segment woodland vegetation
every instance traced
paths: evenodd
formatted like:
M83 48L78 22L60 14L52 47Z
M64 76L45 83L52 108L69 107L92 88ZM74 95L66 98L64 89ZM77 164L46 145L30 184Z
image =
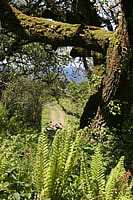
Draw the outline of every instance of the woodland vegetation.
M133 28L133 6L131 0L35 0L0 0L0 199L5 200L80 200L132 200L133 196L133 157L133 65L133 36L132 32ZM66 117L64 127L60 126L52 126L49 112L48 105L53 103L58 106L64 112ZM66 67L73 69L72 79L68 78ZM73 79L77 72L84 77L78 77L79 83Z

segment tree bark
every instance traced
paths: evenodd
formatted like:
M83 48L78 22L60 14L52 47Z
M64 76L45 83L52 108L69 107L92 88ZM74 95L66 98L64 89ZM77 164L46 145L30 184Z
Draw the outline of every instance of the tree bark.
M111 128L116 128L120 131L122 129L124 122L130 116L133 103L133 68L131 62L133 60L132 53L132 43L133 45L132 35L131 31L130 24L127 25L127 18L125 15L124 10L122 10L122 15L118 30L115 36L110 42L107 52L106 59L106 70L104 78L102 82L99 90L94 96L98 96L99 98L97 106L95 106L95 112L92 124L92 127L96 129L96 130L100 130L105 125ZM92 103L92 96L87 103L81 119L80 127L82 128L87 124L89 117L92 117L91 114L93 110ZM116 113L111 112L109 106L110 102L113 102L113 106L120 107L120 113L115 110ZM123 8L125 8L124 6L123 4ZM132 18L133 20L132 16L129 16ZM129 17L128 21L129 23Z

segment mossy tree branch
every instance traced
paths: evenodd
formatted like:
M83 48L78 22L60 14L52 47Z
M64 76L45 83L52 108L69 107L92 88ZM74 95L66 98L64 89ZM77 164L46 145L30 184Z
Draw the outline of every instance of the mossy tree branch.
M53 21L47 20L47 19L28 16L24 14L20 11L13 7L5 0L1 0L0 3L0 7L2 8L0 14L0 18L2 26L3 27L10 30L12 32L19 36L20 38L28 40L31 42L41 42L45 43L50 44L55 47L66 46L78 46L85 47L83 48L94 50L103 53L105 52L108 46L109 40L112 34L112 32L104 30L100 28L89 26L85 26L78 24L71 24Z

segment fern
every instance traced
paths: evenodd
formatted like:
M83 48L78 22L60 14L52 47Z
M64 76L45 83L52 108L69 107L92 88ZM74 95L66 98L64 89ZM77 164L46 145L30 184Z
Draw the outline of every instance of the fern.
M73 143L72 136L73 138L72 134L73 136L73 132L72 130L68 128L69 129L65 132L63 132L63 136L61 148L61 153L59 161L60 171L59 177L60 175L60 179L62 182L64 170L66 165L66 162L68 158L68 156L70 152L71 147Z
M59 171L58 161L60 156L60 139L61 134L59 131L57 132L52 144L49 160L49 164L47 173L46 184L46 190L45 192L47 197L52 198L55 196L55 192L56 190L58 177Z
M106 200L121 199L132 199L130 198L131 196L131 190L129 189L128 180L124 179L126 178L126 171L124 167L124 157L122 156L119 161L115 168L113 169L112 170L107 181L105 191Z
M64 176L67 176L70 170L73 166L76 159L76 156L78 152L77 152L79 145L80 147L80 142L81 136L80 132L78 132L76 137L75 140L76 141L73 141L70 147L70 150L67 152L69 152L66 160L64 171Z
M108 180L106 181L104 173L103 163L102 161L103 159L100 150L99 146L95 152L95 153L92 157L91 165L90 169L88 168L87 157L84 152L82 154L81 167L81 171L80 175L81 179L81 187L84 192L84 197L81 199L88 200L96 199L101 200L131 200L132 198L132 193L133 181L132 179L129 185L129 179L131 175L129 171L127 173L124 167L124 157L121 157L116 167L113 169L108 177Z
M94 188L94 192L96 196L99 196L99 199L103 199L104 192L105 186L105 178L104 173L103 162L103 158L99 147L97 147L95 153L92 157L91 168L90 167L91 173L91 179L93 183L96 186L92 187Z
M77 131L72 128L68 127L68 129L64 129L57 131L51 146L49 147L47 138L45 133L42 133L39 138L38 145L38 149L36 157L35 168L35 177L36 185L38 196L40 200L49 199L56 200L67 199L67 193L70 188L70 177L74 171L73 171L81 154L80 180L81 186L82 200L125 200L131 200L132 196L131 192L133 185L133 180L129 184L130 172L126 172L124 165L124 157L121 157L116 167L113 169L108 177L107 182L104 174L103 159L102 155L100 151L100 147L97 147L92 159L91 164L89 169L88 164L88 158L86 153L81 151L84 139L84 131Z
M83 191L85 198L86 199L93 199L93 194L91 189L90 176L90 172L88 166L87 157L85 153L81 152L81 168L80 175L81 183L81 187Z
M90 169L88 168L87 157L85 153L82 153L81 171L81 181L82 187L84 191L85 195L85 199L93 199L97 198L103 200L104 198L105 187L105 183L104 170L102 161L103 159L100 150L99 146L98 149L97 147L95 153L92 157L92 159Z
M39 139L38 145L38 149L36 159L36 164L35 168L36 174L35 176L37 181L36 183L36 187L39 194L39 199L49 198L53 200L56 199L60 199L63 197L65 188L67 187L69 180L69 178L73 170L76 163L77 157L78 159L79 149L81 148L82 140L83 136L81 135L80 131L74 131L73 128L69 128L66 130L64 129L57 131L49 151L48 153L48 146L45 133L42 133ZM40 157L41 154L41 159Z

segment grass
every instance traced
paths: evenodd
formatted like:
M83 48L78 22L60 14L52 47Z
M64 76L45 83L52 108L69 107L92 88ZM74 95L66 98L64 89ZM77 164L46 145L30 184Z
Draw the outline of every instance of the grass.
M51 119L50 115L50 111L47 105L48 104L44 104L42 109L42 113L41 126L42 128L46 126L46 124L50 123L50 119Z

